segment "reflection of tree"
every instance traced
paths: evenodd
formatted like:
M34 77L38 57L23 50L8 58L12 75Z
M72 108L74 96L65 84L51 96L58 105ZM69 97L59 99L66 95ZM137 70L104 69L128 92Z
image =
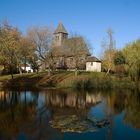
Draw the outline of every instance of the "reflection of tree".
M4 91L3 90L2 95L0 91L0 138L12 140L13 139L18 139L19 135L21 132L25 134L25 138L30 139L37 139L39 140L44 139L42 140L48 139L46 140L50 139L55 140L54 134L57 133L56 130L53 129L48 126L48 115L49 111L47 110L45 106L44 107L43 109L38 110L37 107L39 94L37 91L27 92L8 91ZM12 115L14 116L14 120L12 119ZM28 96L30 93L31 97ZM41 117L41 123L40 121L39 117L40 119ZM44 98L44 93L43 96Z
M107 100L105 108L105 112L106 116L108 119L110 123L110 125L108 129L108 136L110 140L112 139L112 131L113 127L114 123L113 125L114 119L114 106L115 96L114 95L116 94L112 93L108 93L106 99Z
M139 93L135 91L135 92L130 93L132 94L128 94L126 102L126 111L124 119L124 122L133 126L138 129L140 129L140 93Z
M56 129L51 129L48 123L50 116L54 118L63 116L71 116L76 115L79 120L81 120L85 118L89 109L102 101L105 103L104 112L106 116L110 123L108 130L108 135L111 140L112 136L112 129L114 125L114 117L119 114L125 109L126 114L124 119L125 123L130 124L136 127L136 128L140 128L140 115L139 111L140 105L140 95L135 92L131 93L125 90L125 92L121 91L109 91L101 92L97 91L91 92L80 91L80 92L69 90L56 90L58 91L50 90L42 90L40 95L38 91L31 92L9 91L4 91L0 92L0 140L2 135L6 139L16 139L18 134L22 131L26 134L29 139L35 139L33 138L39 139L43 138L58 139L53 137L55 133L60 139L63 137L63 133L61 133ZM40 97L43 98L43 106L40 108L38 108L38 105ZM30 100L29 98L28 93L30 93Z
M28 106L24 104L26 103L26 95L23 102L21 102L20 98L20 94L19 92L11 91L3 91L1 92L0 93L0 125L0 135L3 135L10 138L10 137L15 139L15 138L21 127L27 124L32 122L35 118L35 104L33 104L30 102L28 102Z
M121 113L125 108L125 101L128 94L129 94L127 90L123 91L124 90L118 91L111 95L114 96L114 103L113 104L114 112L116 115Z
M112 131L114 124L114 119L115 115L119 114L123 111L125 107L125 103L126 95L127 94L125 90L125 92L121 91L117 91L118 90L114 91L108 91L108 92L106 91L104 95L105 95L106 101L105 112L106 116L108 119L110 123L110 127L108 129L108 135L109 139L112 139Z
M108 133L109 139L112 139L112 131L114 123L114 117L119 114L124 110L125 110L125 114L124 121L125 123L130 124L139 129L140 129L140 111L139 113L140 105L140 94L137 92L132 92L128 90L124 90L118 91L117 90L115 91L105 92L104 97L105 95L106 103L105 110L104 110L106 115L110 122L110 126L108 130Z

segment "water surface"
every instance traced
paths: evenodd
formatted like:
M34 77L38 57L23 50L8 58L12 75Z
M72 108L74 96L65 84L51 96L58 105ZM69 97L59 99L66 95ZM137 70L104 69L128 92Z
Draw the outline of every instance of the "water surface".
M0 93L0 140L79 140L94 140L125 140L140 140L140 93L133 91L83 91L61 90L46 90L36 89L34 90L1 90Z

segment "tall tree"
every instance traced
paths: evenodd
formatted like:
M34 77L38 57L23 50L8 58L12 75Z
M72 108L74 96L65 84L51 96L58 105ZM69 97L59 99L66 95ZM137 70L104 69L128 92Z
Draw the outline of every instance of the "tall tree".
M51 52L50 52L52 44L53 38L53 33L51 29L47 27L34 27L30 29L29 29L27 33L28 33L28 38L31 40L35 47L36 53L41 64L44 65L45 65L45 67L47 66L49 70L49 75L50 73L50 68L51 70L50 66L51 62L50 64L49 58L51 58Z
M0 29L0 45L1 63L2 64L5 66L3 67L7 67L12 76L13 79L13 74L17 67L18 62L19 46L20 39L21 35L17 28L11 26L6 22L4 23L3 23Z
M107 30L108 40L104 42L103 42L102 46L103 50L103 59L102 57L103 61L103 67L106 71L106 75L107 74L111 71L109 70L113 70L114 66L114 62L115 50L115 41L113 39L113 32L111 28Z

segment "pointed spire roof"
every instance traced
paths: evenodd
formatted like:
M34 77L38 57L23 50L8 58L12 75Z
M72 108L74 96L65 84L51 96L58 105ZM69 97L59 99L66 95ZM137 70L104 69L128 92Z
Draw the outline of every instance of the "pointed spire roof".
M65 28L61 22L60 22L57 28L54 33L55 34L59 33L63 33L68 34Z

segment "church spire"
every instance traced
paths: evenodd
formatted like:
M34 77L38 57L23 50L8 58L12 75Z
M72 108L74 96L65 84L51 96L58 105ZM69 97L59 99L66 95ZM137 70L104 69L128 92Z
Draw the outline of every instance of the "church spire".
M60 22L56 30L55 30L54 34L61 33L68 34L65 28L61 22Z

